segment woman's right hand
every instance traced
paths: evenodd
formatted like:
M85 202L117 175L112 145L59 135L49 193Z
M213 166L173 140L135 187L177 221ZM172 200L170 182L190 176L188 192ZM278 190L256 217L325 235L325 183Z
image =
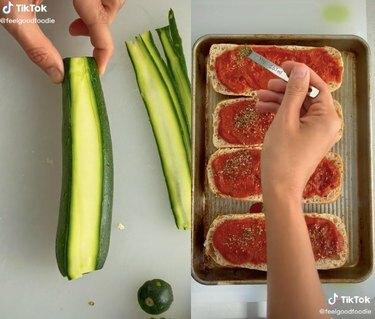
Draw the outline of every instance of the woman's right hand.
M319 163L332 147L340 138L342 122L335 109L334 102L327 85L318 75L304 64L287 61L282 66L291 79L287 83L279 79L271 80L268 85L268 90L260 90L258 94L260 99L257 105L258 110L264 112L276 112L276 115L266 135L263 146L261 162L262 188L265 200L281 196L286 196L301 200L304 187ZM320 92L316 98L311 98L307 96L309 85L315 86Z

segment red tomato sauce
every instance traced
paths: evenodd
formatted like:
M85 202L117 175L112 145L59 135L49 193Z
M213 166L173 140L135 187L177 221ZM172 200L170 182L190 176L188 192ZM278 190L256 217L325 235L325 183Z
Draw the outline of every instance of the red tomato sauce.
M251 214L258 213L262 213L263 209L263 204L262 202L258 202L253 204L252 204L249 210L249 213L253 213Z
M212 162L212 166L214 181L216 186L221 193L238 198L243 198L252 195L261 194L260 163L260 150L239 150L229 153L223 154L215 158Z
M233 152L220 155L215 158L212 162L212 167L214 182L218 190L224 194L236 198L245 198L254 195L258 195L262 193L261 186L260 161L261 155L261 151L257 149L240 149ZM338 188L340 181L340 172L334 161L324 158L320 163L306 185L303 195L304 199L316 196L325 196L333 189Z
M338 168L334 163L334 162L325 158L320 163L310 178L304 190L303 197L305 198L309 198L315 195L323 197L328 195L331 190L337 188L340 182L340 172Z
M260 264L266 262L266 243L265 220L264 218L259 219L249 218L245 219L229 220L224 222L217 227L213 235L213 245L221 254L226 260L233 264L238 265L246 263Z
M261 113L257 111L255 107L256 101L252 100L243 100L230 103L227 104L220 109L218 116L219 119L218 124L218 134L222 139L231 144L250 145L262 144L266 133L275 115L271 113Z
M334 259L339 257L339 252L343 250L344 244L344 239L342 235L338 230L334 223L328 220L322 218L314 217L306 217L305 218L315 258L315 260L326 258L330 258Z
M215 65L216 73L219 81L232 92L239 94L246 92L248 90L266 89L269 80L276 77L275 75L255 63L246 57L244 46L232 50L228 50L216 58ZM274 46L254 46L250 47L256 52L263 56L267 59L281 66L283 62L290 60L306 64L313 70L326 82L340 82L342 78L342 69L334 58L323 48L316 48L305 50L290 50Z
M259 264L266 263L266 259L267 251L266 242L265 219L246 218L246 219L234 219L225 221L218 226L215 230L212 238L214 246L227 261L235 265L239 265L247 263ZM324 258L339 259L339 253L344 249L344 238L331 221L317 217L306 217L305 218L315 258L316 261Z

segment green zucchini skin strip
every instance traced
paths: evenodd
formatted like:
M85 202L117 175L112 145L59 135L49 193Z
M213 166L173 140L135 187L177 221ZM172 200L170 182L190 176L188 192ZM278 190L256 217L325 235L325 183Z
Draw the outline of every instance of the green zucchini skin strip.
M113 157L112 142L109 123L104 96L101 85L98 68L95 59L90 57L87 60L89 67L89 72L91 83L96 99L97 111L99 120L102 139L103 172L102 191L101 217L99 237L99 250L97 258L96 270L100 269L104 266L109 250L111 229L112 217L113 198L114 178Z
M178 29L176 21L173 10L171 9L170 8L168 16L170 32L171 37L174 49L179 58L181 64L187 77L188 77L187 67L183 49L182 40L178 31Z
M159 153L166 182L172 210L173 211L176 224L179 229L190 229L191 225L191 179L189 163L180 131L177 115L170 95L167 87L155 63L141 38L137 37L135 41L126 42L126 46L135 71L137 81L140 92L147 110L158 148Z
M184 109L185 116L187 119L187 124L191 131L192 116L191 99L191 89L190 82L183 64L181 63L179 55L175 52L172 40L170 34L170 28L171 27L167 26L156 30L158 34L160 40L167 60L168 66L176 84L179 89L179 97Z
M69 275L69 262L68 258L69 242L69 237L71 214L72 185L73 179L73 151L72 122L72 107L71 92L75 89L71 87L71 76L70 72L71 58L66 58L64 61L65 75L62 87L63 113L62 130L62 181L59 216L56 239L56 257L58 266L62 275L71 279ZM113 191L113 169L112 146L108 119L102 90L95 60L90 57L79 58L85 59L87 64L87 70L91 85L95 98L96 110L100 127L101 141L102 171L101 189L100 228L98 231L98 249L96 257L96 265L95 270L102 269L108 253L110 238L112 209Z
M177 114L185 146L186 151L189 159L189 164L191 157L191 145L190 132L189 128L187 124L187 119L185 115L178 96L178 90L176 87L169 69L168 68L161 56L155 45L152 35L150 31L148 31L140 35L140 36L146 47L152 57L154 62L158 69L167 87L173 101L174 106Z
M72 138L71 119L70 80L68 76L68 71L70 68L70 59L64 59L65 76L62 85L62 102L63 106L62 111L63 118L62 123L62 181L60 201L60 206L56 239L56 248L55 248L58 267L62 276L67 277L68 271L68 251L67 253L70 218L70 213L72 174Z

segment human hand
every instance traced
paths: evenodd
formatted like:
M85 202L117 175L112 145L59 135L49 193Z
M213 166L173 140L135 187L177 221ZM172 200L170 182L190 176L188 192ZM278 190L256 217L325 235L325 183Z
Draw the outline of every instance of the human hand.
M97 62L100 74L104 73L108 62L113 53L113 43L110 31L110 26L116 15L124 3L124 0L74 0L74 6L77 12L80 17L71 23L69 30L71 35L76 36L89 36L94 47L93 55ZM58 51L36 23L30 23L26 24L4 24L5 29L14 37L24 50L30 59L42 69L50 78L54 83L58 83L62 82L64 74L64 69L61 56ZM19 12L13 9L6 17L12 19L32 19L36 18L35 12ZM13 7L18 4L35 4L39 5L44 0L13 0ZM1 7L8 4L8 0L0 0ZM0 17L4 17L1 12Z
M50 78L54 83L58 83L63 80L64 68L62 59L58 51L36 23L19 24L15 23L4 23L3 25L8 32L13 36L23 49L30 59L32 61L40 67ZM36 18L35 12L19 12L15 9L16 5L40 4L43 0L36 0L32 1L26 0L12 0L13 7L9 14L5 16L11 19L18 19L27 20ZM3 7L8 4L8 0L0 0L0 7ZM2 12L0 10L0 17L5 17Z
M282 65L283 69L291 76L288 83L278 79L269 80L268 90L258 90L259 100L256 106L260 112L277 112L275 117L266 135L263 146L261 160L261 168L262 190L265 197L272 198L276 195L301 200L304 187L317 166L333 145L339 140L341 133L341 120L335 109L333 99L325 82L313 71L303 64L289 61ZM312 99L306 95L310 84L319 89L320 93L317 98Z
M74 36L89 36L92 44L94 47L93 55L98 65L100 74L104 73L109 60L113 53L114 48L111 34L110 27L116 15L123 5L126 0L73 0L74 7L80 17L71 23L69 30L70 34Z

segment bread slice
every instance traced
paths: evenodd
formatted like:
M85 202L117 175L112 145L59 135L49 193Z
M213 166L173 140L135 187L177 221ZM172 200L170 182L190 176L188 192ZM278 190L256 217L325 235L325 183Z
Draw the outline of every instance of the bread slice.
M326 155L325 159L326 158L333 161L338 168L340 173L340 182L337 188L336 188L330 191L328 195L324 197L316 196L310 197L306 199L304 199L303 203L316 203L318 204L331 203L335 201L340 197L342 188L343 178L344 166L343 161L340 155L336 153L332 152L330 152Z
M255 93L253 96L246 98L239 98L223 100L224 101L219 102L214 111L213 115L213 143L216 148L223 148L234 147L232 148L245 147L250 146L255 148L263 146L260 144L247 145L243 144L233 144L228 142L222 138L219 134L219 115L221 110L230 104L243 101L255 101L255 102L259 99Z
M255 148L230 148L220 149L215 152L209 159L207 167L207 177L210 189L217 196L224 198L241 200L242 201L253 201L262 202L263 200L262 195L253 195L243 198L237 198L221 193L217 187L215 183L214 177L214 173L212 169L212 163L214 159L221 155L231 153L237 152L242 150L253 149L260 150L259 146ZM341 193L342 186L343 180L343 174L344 168L343 161L340 155L336 153L330 152L324 157L333 161L338 168L340 175L340 182L337 188L331 190L327 195L323 197L315 195L315 196L303 199L303 203L317 203L321 204L326 203L331 203L337 200Z
M264 219L265 215L261 212L256 214L225 214L218 217L213 221L208 231L204 245L206 255L210 257L217 265L225 267L245 268L258 270L267 271L267 264L265 263L259 264L247 263L239 265L238 264L234 264L224 258L216 248L213 243L213 236L214 232L219 225L226 221L236 219L238 220L250 218L259 219ZM306 213L305 216L322 218L330 221L334 223L338 231L342 236L344 240L343 250L338 253L339 259L333 259L329 258L323 259L316 260L316 269L330 269L342 267L346 263L348 256L348 241L345 226L341 219L334 215L328 214Z
M250 145L240 144L233 144L228 142L222 138L219 134L219 115L220 111L228 105L234 103L242 101L255 101L255 102L259 99L255 93L252 97L241 98L229 99L219 102L214 111L213 115L213 143L216 148L231 148L250 147L257 148L262 146L262 144L254 144ZM334 100L334 105L337 112L341 120L342 126L340 131L340 135L338 141L341 139L343 131L343 118L342 107L338 101Z
M233 92L220 82L217 76L216 71L215 64L216 58L228 50L232 50L238 47L246 47L246 45L226 44L213 44L210 49L208 63L208 76L210 77L214 90L219 93L226 95L247 96L253 96L253 93L256 88L251 88L245 92L240 94ZM337 64L341 71L341 75L343 72L344 66L341 54L338 50L332 47L325 46L324 48L337 62ZM302 46L289 45L281 46L276 45L274 46L268 45L262 47L274 47L283 48L289 50L308 50L313 49L316 47ZM342 80L342 75L340 82L331 81L327 83L328 87L331 92L337 90L341 86Z
M244 201L254 201L261 202L262 200L262 195L255 195L249 196L245 198L235 198L231 196L221 193L219 189L217 187L215 183L214 177L214 173L212 167L212 163L214 159L221 155L230 153L234 153L239 151L242 149L248 149L246 148L222 148L224 149L219 149L214 153L213 153L209 159L207 167L207 177L210 189L217 196L224 198L232 199L236 199ZM250 148L260 150L260 148L258 147Z

